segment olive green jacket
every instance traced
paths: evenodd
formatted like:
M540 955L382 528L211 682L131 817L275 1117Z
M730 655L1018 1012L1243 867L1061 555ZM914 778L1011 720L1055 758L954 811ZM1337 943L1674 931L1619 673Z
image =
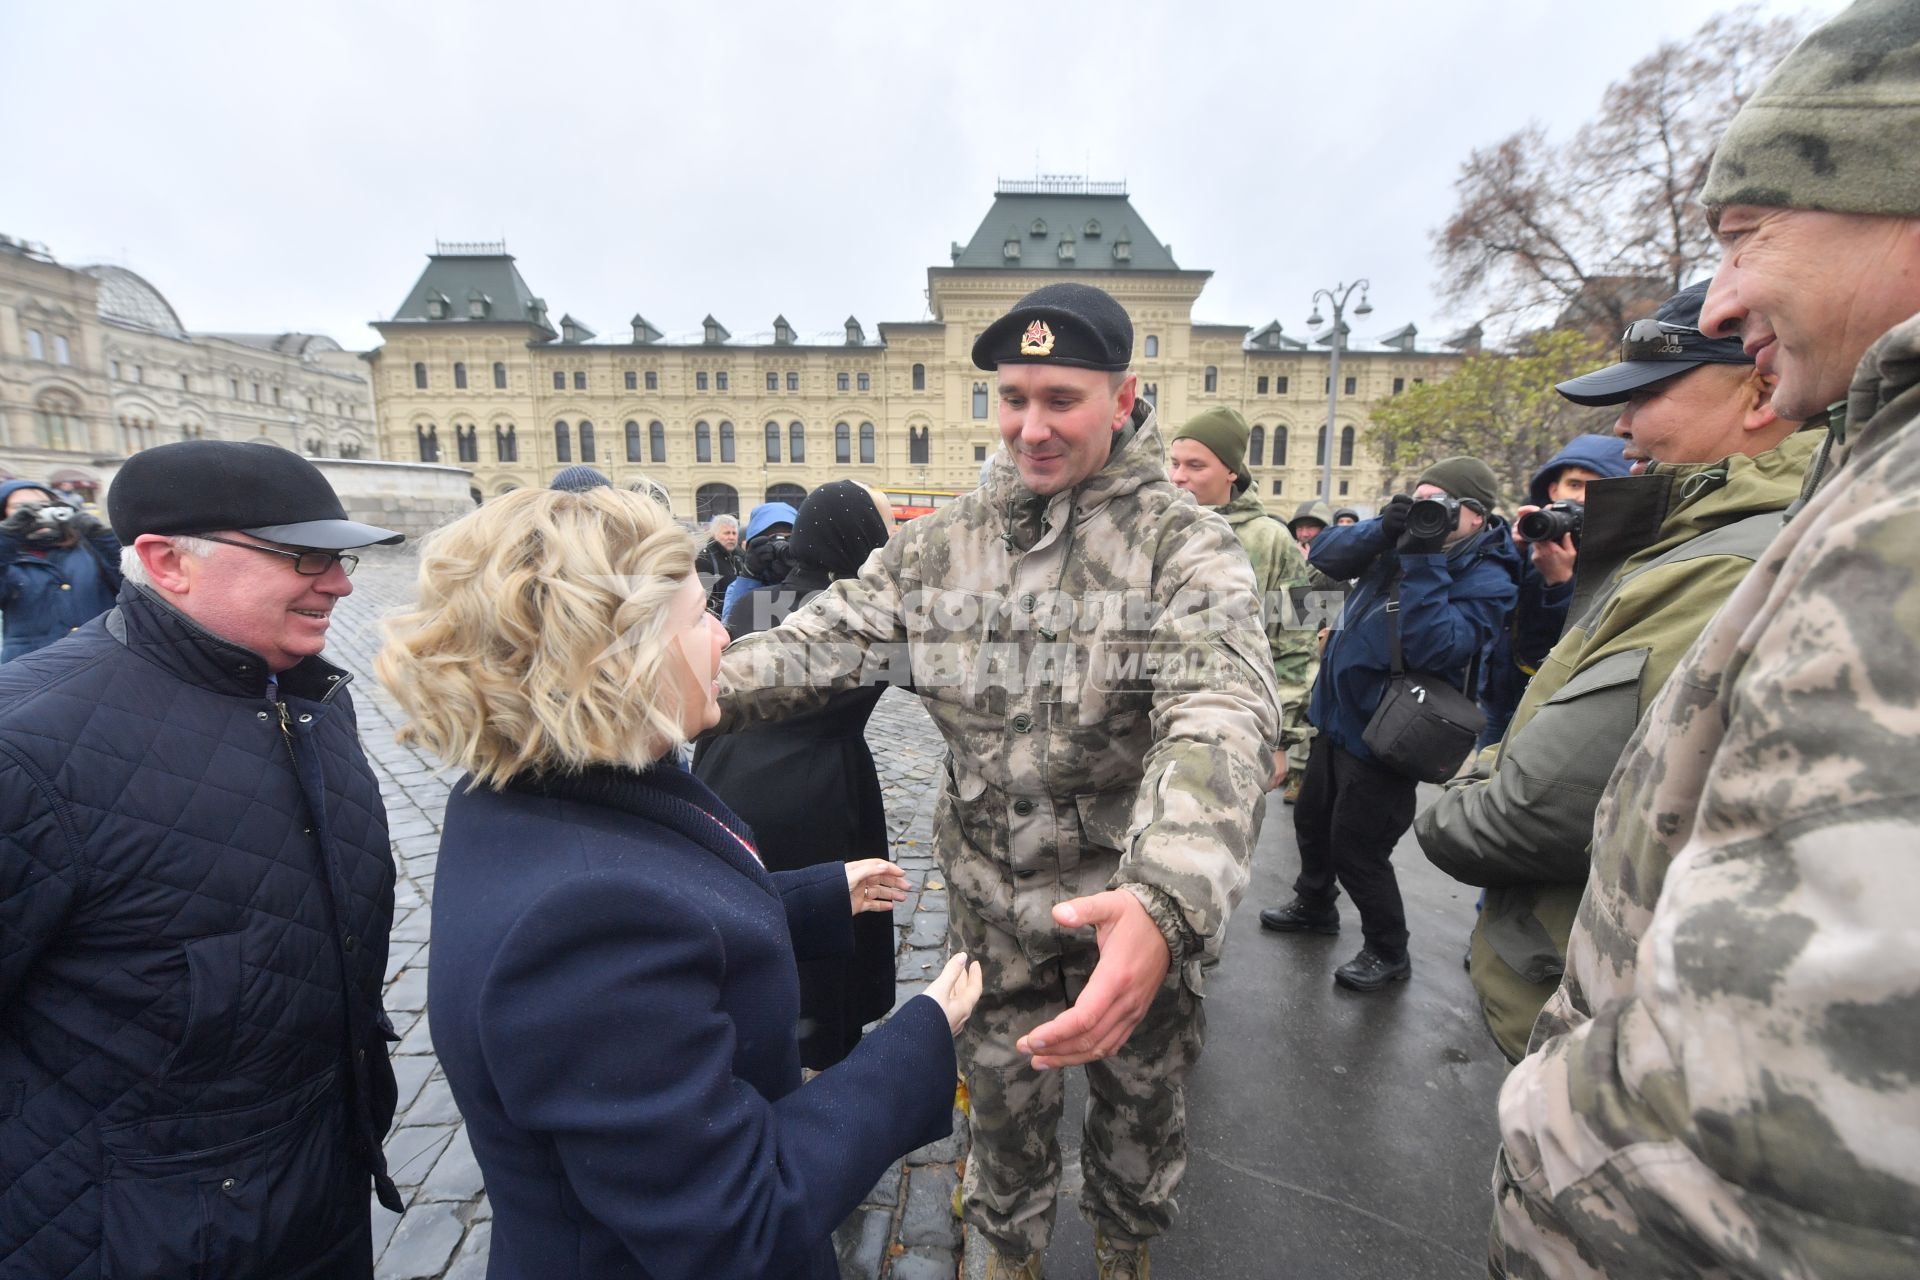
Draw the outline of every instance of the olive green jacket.
M1659 465L1646 475L1591 482L1570 626L1531 681L1500 746L1484 753L1475 777L1451 785L1415 822L1416 837L1429 860L1456 879L1488 890L1473 933L1470 968L1489 1028L1510 1061L1523 1056L1535 1018L1560 981L1568 938L1588 874L1588 848L1599 798L1643 714L1689 647L1776 535L1826 431L1808 428L1755 458L1739 455L1713 464Z
M1212 508L1226 519L1250 559L1261 600L1262 610L1282 712L1278 747L1285 748L1306 740L1312 732L1304 716L1315 650L1316 629L1300 619L1297 595L1308 587L1309 570L1304 556L1285 525L1267 513L1257 494L1250 488L1225 505Z

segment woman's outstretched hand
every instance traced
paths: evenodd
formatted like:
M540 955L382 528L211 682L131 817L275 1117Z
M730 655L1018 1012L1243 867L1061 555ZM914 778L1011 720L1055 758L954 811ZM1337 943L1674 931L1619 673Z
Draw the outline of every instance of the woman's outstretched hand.
M896 903L906 900L909 882L902 868L886 860L876 858L849 862L845 866L852 912L856 915L868 911L891 911Z
M976 961L969 963L966 952L958 952L951 957L942 971L923 992L937 1001L945 1012L951 1033L957 1035L966 1022L982 992L983 982L981 965Z

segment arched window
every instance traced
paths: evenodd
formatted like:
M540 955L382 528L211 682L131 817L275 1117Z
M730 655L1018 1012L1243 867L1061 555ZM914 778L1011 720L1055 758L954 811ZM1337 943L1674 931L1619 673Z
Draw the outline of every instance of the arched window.
M1342 428L1340 439L1339 456L1339 465L1343 467L1349 467L1353 465L1356 434L1354 426L1347 425Z
M985 420L988 416L988 391L987 384L983 382L974 382L972 389L972 415L975 420Z
M782 502L798 507L805 499L807 494L803 486L788 482L771 484L765 491L764 501L769 503Z
M462 462L479 462L477 427L472 424L456 424L457 459ZM315 454L322 452L316 448Z
M773 421L767 421L764 428L765 442L765 460L770 463L779 463L781 459L781 432L779 424Z
M467 370L464 362L455 362L453 366L453 373L454 385L456 389L467 389Z
M1327 460L1328 430L1327 426L1323 424L1318 428L1315 465L1324 466Z
M414 384L417 389L425 389L427 385L427 370L424 362L415 362L413 366L414 378ZM235 393L237 399L237 389Z
M805 428L803 422L795 421L789 424L789 461L797 464L805 462Z
M505 389L507 385L507 376L506 367L503 362L493 362L493 384L496 389Z
M849 464L851 460L851 439L849 425L845 422L838 422L835 427L835 461L839 464Z
M496 460L502 463L517 462L517 445L516 430L513 424L495 425Z
M624 425L625 459L629 462L642 462L642 444L639 423L629 419Z
M1216 392L1218 387L1218 372L1216 366L1206 366L1204 372L1204 391L1210 393Z
M921 466L928 465L930 452L930 432L928 427L910 427L910 465Z
M560 462L567 463L572 461L571 438L568 424L563 421L555 423L554 434L556 459Z
M424 463L437 463L439 459L439 444L437 436L437 428L434 424L416 425L417 442L420 461Z
M698 421L695 426L696 461L700 463L710 463L712 459L712 450L711 431L708 423L704 421Z
M864 421L859 427L860 453L860 463L869 465L875 463L875 430L873 424Z
M730 485L718 482L700 485L696 491L696 521L704 525L717 515L725 514L738 516L740 512L738 492ZM702 422L698 427L706 427Z
M914 391L925 391L926 382L925 365L920 363L914 363L911 368L911 386Z
M1263 461L1265 438L1265 430L1263 426L1256 425L1251 429L1248 447L1248 466L1263 466Z
M1159 338L1155 335L1149 335L1145 337L1144 353L1147 358L1157 358L1159 354Z
M664 424L656 420L649 423L649 443L650 461L654 463L665 463L667 459L667 445Z
M1272 464L1277 467L1287 465L1288 436L1289 432L1287 425L1279 424L1274 428L1273 441Z
M579 425L578 431L580 448L580 460L584 463L596 462L595 435L594 423L583 420Z
M64 450L73 448L76 441L84 447L84 432L78 416L78 404L70 398L59 393L47 392L38 399L35 406L35 424L37 441L41 448Z
M732 463L736 461L735 437L734 425L730 422L723 421L719 427L720 453L720 462L725 463Z

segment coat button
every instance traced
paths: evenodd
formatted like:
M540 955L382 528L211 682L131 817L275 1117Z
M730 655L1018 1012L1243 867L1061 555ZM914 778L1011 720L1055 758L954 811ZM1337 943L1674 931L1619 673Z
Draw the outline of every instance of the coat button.
M258 719L264 721L269 718L269 713L263 710L256 713Z
M1033 612L1037 606L1037 598L1031 593L1026 593L1019 597L1017 604L1021 611L1029 613Z
M1018 713L1011 719L1011 726L1015 732L1024 734L1030 731L1032 727L1032 717L1025 713Z
M313 716L310 714L304 713L298 716L298 721L304 724L309 723L313 720Z
M357 950L358 942L356 935L348 934L344 940L344 950L350 954Z
M61 590L66 591L71 590L71 585L63 582L60 587Z
M1031 814L1035 806L1032 801L1025 799L1021 799L1016 801L1013 806L1013 810L1017 815L1024 816Z
M236 1194L240 1185L238 1178L228 1177L223 1179L220 1185L221 1190L227 1194L231 1195Z

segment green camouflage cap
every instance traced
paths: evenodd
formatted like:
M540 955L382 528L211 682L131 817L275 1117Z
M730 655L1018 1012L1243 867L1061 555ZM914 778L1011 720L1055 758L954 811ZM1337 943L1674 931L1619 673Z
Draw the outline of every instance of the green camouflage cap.
M1736 204L1903 216L1920 215L1920 4L1912 0L1859 0L1813 33L1788 56L1732 120L1712 162L1701 200L1710 208Z

